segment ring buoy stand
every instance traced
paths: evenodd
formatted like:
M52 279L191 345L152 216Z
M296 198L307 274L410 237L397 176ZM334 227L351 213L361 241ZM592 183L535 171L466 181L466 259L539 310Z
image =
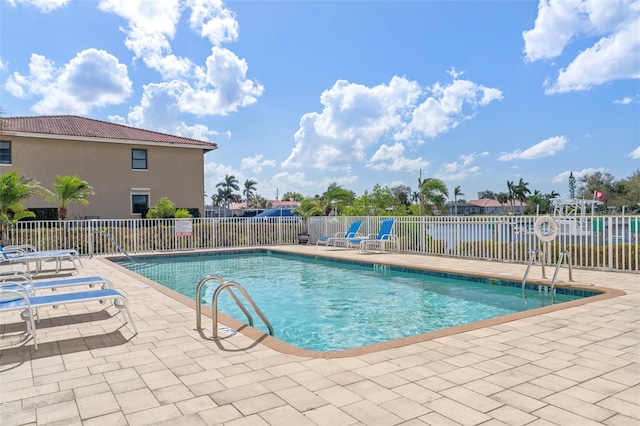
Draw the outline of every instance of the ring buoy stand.
M548 242L553 241L557 237L558 233L558 225L555 219L549 216L542 216L536 220L534 228L536 236L543 242Z

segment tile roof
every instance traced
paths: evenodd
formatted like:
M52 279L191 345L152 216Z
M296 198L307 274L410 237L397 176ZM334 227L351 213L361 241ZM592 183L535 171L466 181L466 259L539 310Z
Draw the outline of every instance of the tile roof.
M62 115L58 116L3 117L3 131L41 134L46 135L69 136L84 138L98 138L144 142L201 146L212 150L218 148L215 143L161 133L104 121L69 115Z
M492 199L481 199L479 200L472 200L468 201L468 203L474 205L482 207L509 207L509 203L502 204L496 200Z

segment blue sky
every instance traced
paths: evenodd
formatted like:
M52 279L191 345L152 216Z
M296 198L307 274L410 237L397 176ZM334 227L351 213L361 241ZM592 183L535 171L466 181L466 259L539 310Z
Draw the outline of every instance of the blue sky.
M205 156L205 189L210 196L224 176L232 173L240 181L255 179L259 194L271 200L289 190L307 195L321 194L333 181L360 194L377 183L391 187L402 184L416 189L419 175L443 179L451 194L458 184L467 199L475 199L479 190L506 191L506 181L529 181L529 188L568 196L568 176L603 171L618 179L629 177L640 165L640 1L607 0L521 1L288 1L129 0L0 0L0 105L7 116L72 114L216 142L219 148Z

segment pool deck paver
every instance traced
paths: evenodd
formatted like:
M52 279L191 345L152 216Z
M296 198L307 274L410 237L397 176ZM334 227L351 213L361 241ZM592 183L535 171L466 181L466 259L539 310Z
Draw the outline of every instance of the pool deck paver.
M140 334L134 335L115 308L89 304L41 310L42 321L38 324L39 350L35 352L32 340L24 341L24 326L13 312L0 316L0 423L4 425L222 425L237 426L260 425L381 425L610 425L640 425L640 274L574 269L576 283L623 290L626 294L581 305L372 352L332 358L310 357L305 352L279 352L267 339L256 343L249 330L220 341L211 340L211 319L203 318L204 332L195 331L195 309L186 302L168 296L141 278L101 258L84 259L80 275L103 275L127 296ZM519 280L527 265L508 263L389 253L381 254L339 250L319 250L312 246L286 246L272 249L474 274L485 274ZM534 266L529 278L540 279L540 270ZM561 269L560 280L567 280L567 270Z

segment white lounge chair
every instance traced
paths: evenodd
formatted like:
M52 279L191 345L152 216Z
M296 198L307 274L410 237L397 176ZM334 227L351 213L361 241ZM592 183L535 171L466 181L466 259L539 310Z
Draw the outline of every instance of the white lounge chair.
M32 246L24 245L26 246L12 246L0 247L0 263L6 263L11 264L20 263L24 265L28 272L32 272L31 263L35 263L35 269L33 272L42 272L42 261L56 261L56 273L61 270L63 260L69 261L73 265L73 269L77 271L78 267L76 260L81 267L82 265L78 252L72 249L64 250L54 250L38 251Z
M348 246L358 246L361 251L367 251L370 245L378 245L381 251L385 251L386 244L393 244L399 250L397 237L392 232L395 223L395 219L386 219L382 221L379 232L376 234L370 234L365 238L359 238L348 240Z
M360 237L359 230L362 225L363 221L353 221L348 230L343 234L339 232L332 237L327 236L323 236L319 237L316 243L316 247L320 244L325 244L327 247L327 251L331 243L335 247L338 242L344 243L346 247L349 240Z
M30 295L33 295L35 291L46 289L51 289L53 292L60 288L82 286L87 286L91 289L95 286L99 286L103 289L113 287L110 281L100 276L93 276L72 278L51 280L38 281L34 280L31 274L25 271L10 270L0 272L0 283L5 283L10 282L19 283L20 289L25 288L29 291Z
M52 307L77 303L83 303L97 301L103 304L105 300L112 300L114 306L123 311L126 317L124 323L130 323L136 335L138 332L129 310L126 297L117 291L111 288L78 292L59 293L43 296L30 296L29 290L17 282L0 283L0 313L14 311L22 311L21 318L25 320L27 324L27 333L33 335L35 349L38 350L38 344L35 319L37 315L36 311L41 308Z

